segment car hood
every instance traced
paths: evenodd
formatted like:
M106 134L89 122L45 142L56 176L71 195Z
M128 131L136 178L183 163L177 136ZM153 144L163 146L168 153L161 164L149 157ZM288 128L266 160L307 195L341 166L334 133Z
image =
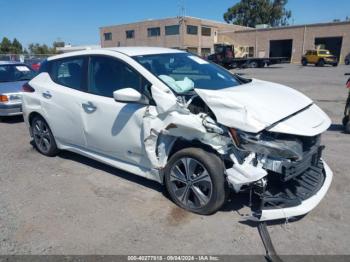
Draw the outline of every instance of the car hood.
M0 82L0 92L1 94L12 93L16 93L21 92L22 87L24 83L29 82L27 81L17 81L15 82Z
M255 133L259 132L272 125L304 109L314 103L309 98L294 89L278 84L270 82L253 79L250 83L244 84L239 86L217 90L195 89L196 93L200 96L215 115L217 122L228 127L232 127L240 129L244 131Z

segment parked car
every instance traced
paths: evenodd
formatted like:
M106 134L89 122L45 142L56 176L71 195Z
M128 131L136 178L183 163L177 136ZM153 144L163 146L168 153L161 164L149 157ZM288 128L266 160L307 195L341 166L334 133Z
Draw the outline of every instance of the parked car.
M23 84L32 79L35 74L33 70L26 65L21 63L16 62L2 61L0 64L0 117L18 115L22 114L21 99L21 92Z
M350 63L350 52L345 58L344 63L345 61L345 65L349 65Z
M39 58L33 58L29 59L25 59L24 63L31 67L35 72L39 71L40 66L42 62L45 59Z
M322 49L319 49L315 50L308 50L302 58L301 62L303 66L307 66L309 64L313 64L321 67L327 64L329 65L336 66L338 65L338 61L337 57L331 54L330 51Z
M25 86L23 98L24 118L37 149L42 155L53 156L60 150L72 151L115 167L164 184L172 200L183 209L206 215L216 212L225 203L229 190L239 191L248 190L259 199L250 219L263 221L303 215L313 209L324 197L332 181L332 172L322 157L321 135L330 125L330 120L324 112L308 98L297 91L281 85L254 79L246 79L233 74L218 66L189 53L174 49L137 47L122 47L110 49L87 50L50 57L42 64L39 74Z
M347 81L346 87L349 89L348 97L346 103L344 113L343 124L345 132L346 133L350 134L350 77ZM348 73L344 75L350 75L350 73Z

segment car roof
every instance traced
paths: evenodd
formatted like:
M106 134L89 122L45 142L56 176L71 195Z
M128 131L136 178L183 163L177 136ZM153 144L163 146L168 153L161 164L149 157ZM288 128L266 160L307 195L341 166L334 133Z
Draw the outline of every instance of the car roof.
M0 61L0 65L26 65L24 63L16 61Z
M58 55L47 58L48 61L63 58L67 58L73 56L83 55L96 54L96 53L101 54L101 51L107 51L106 54L109 51L122 53L130 57L135 56L149 55L156 54L177 53L185 53L185 51L180 50L176 49L157 47L114 47L109 48L98 48L88 49L80 51L71 52Z

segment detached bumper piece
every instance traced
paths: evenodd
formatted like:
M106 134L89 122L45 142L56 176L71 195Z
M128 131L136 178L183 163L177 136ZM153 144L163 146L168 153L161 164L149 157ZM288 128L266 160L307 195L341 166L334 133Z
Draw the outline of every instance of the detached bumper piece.
M332 172L326 163L320 159L315 166L311 166L301 174L290 179L286 182L281 180L274 174L268 175L268 182L266 188L261 192L256 192L260 197L260 207L256 208L253 214L249 219L257 221L262 221L278 219L285 219L303 215L309 212L318 205L318 203L322 200L330 186L333 174Z

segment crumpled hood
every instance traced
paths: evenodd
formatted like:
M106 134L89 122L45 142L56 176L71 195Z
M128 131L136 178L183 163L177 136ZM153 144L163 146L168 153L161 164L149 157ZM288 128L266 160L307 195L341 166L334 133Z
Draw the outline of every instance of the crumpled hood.
M278 84L254 79L249 83L234 87L218 90L195 89L196 93L200 96L215 115L218 122L223 125L240 129L244 131L256 133L277 122L299 111L312 104L312 100L294 89Z

